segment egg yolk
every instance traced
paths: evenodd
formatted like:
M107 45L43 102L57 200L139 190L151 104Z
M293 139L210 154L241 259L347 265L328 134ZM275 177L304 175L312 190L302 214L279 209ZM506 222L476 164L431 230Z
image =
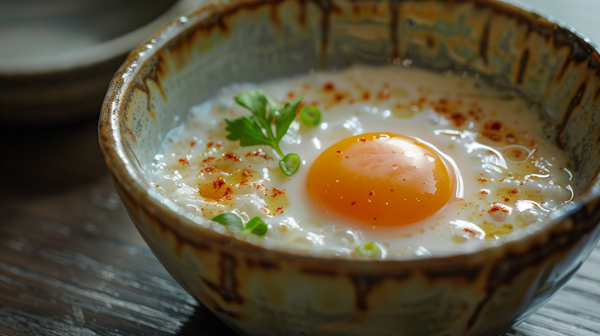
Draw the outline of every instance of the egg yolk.
M448 169L437 153L431 148L413 138L391 133L368 133L347 138L331 146L320 155L313 164L308 175L307 186L309 195L320 205L331 209L369 225L398 226L409 224L431 216L447 204L453 192L453 185Z

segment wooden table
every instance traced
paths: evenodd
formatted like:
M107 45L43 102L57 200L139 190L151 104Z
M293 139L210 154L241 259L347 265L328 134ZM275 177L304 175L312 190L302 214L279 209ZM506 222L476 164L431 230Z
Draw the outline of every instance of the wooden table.
M97 144L96 121L92 120L75 125L39 130L0 127L0 141L3 151L0 163L1 188L0 201L0 335L234 335L206 309L195 302L168 274L149 250L125 212L110 180ZM580 336L600 336L600 245L577 274L553 300L508 335L549 336L567 335ZM600 16L600 0L577 0L597 9L588 11L576 6L576 1L566 2L543 0L528 0L533 4L588 30L590 36L600 42L600 32L589 27L600 27L595 21Z

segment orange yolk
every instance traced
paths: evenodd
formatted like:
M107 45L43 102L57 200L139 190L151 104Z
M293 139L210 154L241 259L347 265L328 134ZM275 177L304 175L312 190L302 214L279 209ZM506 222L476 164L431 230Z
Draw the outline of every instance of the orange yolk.
M448 169L436 152L431 148L412 138L392 133L369 133L347 138L335 144L323 152L312 165L308 175L307 185L309 194L320 204L369 225L398 226L409 224L431 216L447 204L453 192L453 185Z

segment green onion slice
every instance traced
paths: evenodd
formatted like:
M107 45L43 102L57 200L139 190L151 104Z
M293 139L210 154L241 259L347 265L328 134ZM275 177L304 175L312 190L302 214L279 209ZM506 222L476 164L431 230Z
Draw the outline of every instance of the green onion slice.
M259 236L263 236L267 233L268 229L268 226L258 217L254 217L247 223L245 228L243 232L246 233L250 233L255 234Z
M281 170L285 175L290 176L292 175L299 169L301 160L300 159L299 155L291 153L287 154L284 158L279 161L279 165Z
M315 106L305 106L301 108L300 113L300 117L303 122L308 125L313 127L319 125L321 120L321 111Z
M382 252L379 246L373 242L369 242L356 248L356 254L361 257L368 258L376 258L381 257L382 253Z

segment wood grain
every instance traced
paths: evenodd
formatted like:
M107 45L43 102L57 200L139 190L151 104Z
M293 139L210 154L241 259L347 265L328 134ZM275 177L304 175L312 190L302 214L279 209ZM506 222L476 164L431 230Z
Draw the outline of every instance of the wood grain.
M222 336L235 335L205 308L197 303L173 280L148 249L128 217L109 178L97 144L96 120L73 125L43 130L0 127L0 140L3 150L0 171L2 177L0 199L0 335L217 335ZM516 336L600 336L600 245L572 280L544 307L507 335ZM577 26L586 34L600 42L600 5L599 0L581 0L569 2L541 0L527 0L532 4Z

